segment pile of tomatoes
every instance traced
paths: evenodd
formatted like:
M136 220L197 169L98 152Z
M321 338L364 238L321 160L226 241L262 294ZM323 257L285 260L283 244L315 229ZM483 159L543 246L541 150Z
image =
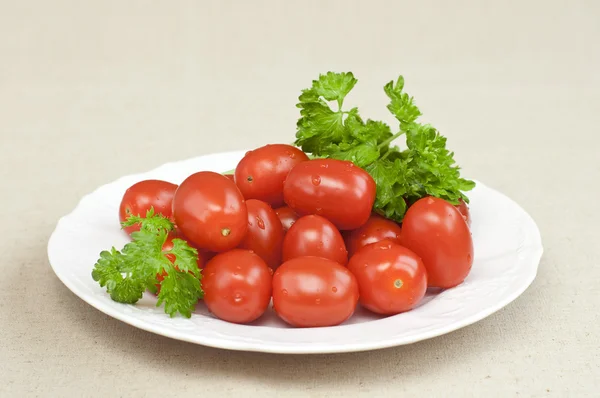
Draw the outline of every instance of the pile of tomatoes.
M203 170L191 175L178 186L165 181L149 180L139 182L127 190L121 203L120 217L123 222L131 214L142 215L151 207L175 223L176 231L165 244L166 250L174 237L183 239L198 250L205 304L214 316L229 322L248 323L257 319L266 311L272 299L274 312L288 324L298 327L334 326L352 317L358 302L369 310L382 315L393 315L413 309L424 296L428 287L450 288L462 283L472 267L473 253L469 210L465 203L456 206L435 197L422 198L410 206L401 225L371 212L376 196L376 184L368 173L350 162L331 159L311 159L296 147L275 143L248 152L229 176ZM130 233L136 229L134 225L125 230Z

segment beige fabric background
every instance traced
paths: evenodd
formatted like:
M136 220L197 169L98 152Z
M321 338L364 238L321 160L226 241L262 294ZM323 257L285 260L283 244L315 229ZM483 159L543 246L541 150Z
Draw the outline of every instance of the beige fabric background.
M2 212L0 307L0 397L43 396L183 396L438 397L600 397L599 307L600 249L598 228L600 91L600 3L596 1L246 1L0 1L0 208ZM246 148L272 142L290 142L298 115L294 106L298 94L319 72L353 70L360 81L350 102L361 107L363 114L390 121L381 86L401 73L424 113L447 137L464 172L508 194L533 215L542 230L545 252L536 281L515 303L479 323L450 334L413 345L377 351L343 355L285 356L223 351L171 340L135 329L98 312L68 291L53 274L46 258L46 244L58 218L72 210L82 195L125 174L144 171L166 162L213 152Z

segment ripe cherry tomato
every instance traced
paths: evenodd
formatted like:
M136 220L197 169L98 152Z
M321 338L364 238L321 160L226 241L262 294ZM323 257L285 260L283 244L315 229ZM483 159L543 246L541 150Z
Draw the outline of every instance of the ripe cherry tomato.
M163 252L173 249L173 239L181 239L185 240L181 235L176 232L172 232L168 237L164 244L162 248ZM199 251L197 265L199 269L203 269L204 265L206 262L202 252ZM159 282L161 282L165 279L163 278L169 274L163 269L163 271L155 276ZM171 263L175 263L176 257L172 254L165 254L165 256ZM155 284L157 289L156 294L160 293L161 284ZM175 265L175 269L179 270L179 268Z
M291 169L299 163L308 160L307 155L297 148L289 145L281 144L273 144L264 146L247 153L237 166L235 172L235 181L246 199L258 199L266 202L275 207L283 205L283 185L286 178Z
M205 171L193 174L183 181L175 193L173 201L173 216L180 231L197 247L211 251L219 252L235 248L245 236L247 229L247 208L243 197L234 182L221 174Z
M376 214L372 214L366 224L345 234L346 247L348 251L349 257L351 257L361 248L369 244L381 241L385 239L390 239L396 243L400 243L401 226L396 223L381 216Z
M358 285L355 276L343 266L333 261L318 257L297 257L282 264L275 272L273 279L273 307L278 316L290 325L298 327L314 327L338 325L351 317L355 309L359 295Z
M293 224L297 221L299 217L292 209L287 206L283 206L275 210L276 213L280 220L284 230L285 234Z
M235 249L230 251L216 255L205 267L203 273L202 285L204 292L204 301L209 309L214 315L223 320L236 323L249 323L260 317L265 311L270 303L272 283L272 271L258 255L248 250Z
M401 239L402 244L420 256L427 270L428 278L428 286L433 287L448 288L461 284L471 270L473 259L473 243L470 231L461 214L453 205L441 199L432 197L426 197L415 202L408 210L403 220Z
M348 161L329 159L314 159L295 166L289 174L284 185L284 198L287 205L300 215L316 214L325 217L341 230L350 230L355 229L366 223L371 213L376 193L376 185L372 177L365 171Z
M315 215L310 215L299 218L289 230L284 238L283 245L283 261L287 261L295 257L312 256L327 258L344 266L348 260L348 255L342 235L333 224L323 217Z
M248 210L248 231L241 243L239 247L253 251L265 261L270 268L275 269L281 264L283 239L284 237L283 227L275 211L265 202L254 199L250 199L245 202Z
M354 274L358 281L361 305L373 312L386 315L393 315L410 310L415 307L424 296L427 289L427 276L425 267L420 257L410 250L389 239L385 239L379 242L373 243L363 247L352 257L347 268Z
M470 212L468 205L461 199L460 198L460 202L457 206L456 204L455 206L461 214L469 227L470 227L471 223L471 219Z
M120 204L119 215L120 221L123 222L131 215L140 216L144 217L149 209L153 207L156 214L162 214L164 217L171 218L172 214L172 203L174 194L178 185L160 180L145 180L132 185L125 193ZM123 229L129 234L140 229L140 225L137 224Z

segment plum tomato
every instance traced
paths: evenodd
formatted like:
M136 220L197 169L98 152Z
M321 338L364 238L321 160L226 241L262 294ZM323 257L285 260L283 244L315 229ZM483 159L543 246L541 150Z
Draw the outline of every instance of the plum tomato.
M169 182L160 180L145 180L136 183L127 189L120 204L119 213L119 218L122 223L131 215L144 217L149 209L153 207L156 214L162 214L164 217L171 218L172 214L172 203L175 192L178 186ZM140 230L140 225L136 224L123 229L129 234Z
M350 230L355 229L366 223L371 213L376 193L376 185L374 180L367 172L356 166L352 162L332 159L315 159L300 163L291 170L284 184L284 199L287 205L300 215L316 214L325 217L341 230Z
M229 250L238 246L247 232L248 216L247 208L243 197L235 183L228 178L218 173L204 171L193 174L183 181L175 193L173 200L173 216L178 227L182 234L197 247L211 251L219 252Z
M473 242L470 230L461 213L451 204L445 200L433 197L426 197L415 202L408 210L403 220L401 239L402 245L413 251L423 260L428 276L428 283L429 287L450 288L462 283L471 270L474 254Z
M362 306L375 313L386 315L392 315L411 310L415 307L424 296L427 289L427 276L425 267L420 257L410 250L398 244L395 240L386 239L363 247L349 260L348 268L356 277L359 288L360 302Z
M381 241L385 239L390 239L396 243L400 243L401 226L396 223L377 214L372 214L366 223L357 229L351 231L347 231L344 235L349 257L351 257L361 248L369 244Z
M283 228L285 234L298 219L300 217L292 209L287 206L282 206L284 207L277 208L275 211L280 220Z
M272 271L258 255L249 250L235 249L227 252L218 254L207 263L203 271L202 286L204 293L204 301L211 313L223 320L235 323L249 323L260 317L266 310L271 300L272 282Z
M345 321L352 316L355 310L359 295L358 285L355 276L345 267L327 258L310 257L297 257L282 264L275 272L273 279L273 307L278 316L290 325L297 327L312 327L335 326Z
M332 223L323 217L316 215L310 215L299 218L288 231L285 236L283 242L283 261L287 261L295 257L312 256L327 258L344 266L348 260L348 255L342 235Z
M284 235L282 223L273 209L265 202L254 199L250 199L245 201L248 211L248 230L239 247L253 251L258 255L274 270L281 264L282 252L282 246Z
M257 199L268 203L275 208L283 205L283 188L284 182L288 174L293 167L300 163L308 160L307 155L298 148L284 144L270 144L248 152L235 168L235 181L242 193L245 199Z

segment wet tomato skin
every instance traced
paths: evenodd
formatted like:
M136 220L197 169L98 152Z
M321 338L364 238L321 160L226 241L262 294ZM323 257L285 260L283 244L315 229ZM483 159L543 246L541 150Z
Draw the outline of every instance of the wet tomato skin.
M283 195L283 188L284 182L290 171L295 166L300 163L308 160L308 156L298 148L284 144L270 144L248 152L238 164L235 170L235 181L243 195L247 199L257 199L268 203L275 208L284 204Z
M471 232L461 213L451 204L445 200L433 197L428 197L417 200L408 210L403 220L401 238L402 245L413 251L422 259L428 274L428 283L429 287L450 288L462 283L469 273L472 267L474 252Z
M314 159L296 165L290 172L285 182L284 189L284 199L287 205L300 215L316 214L325 217L341 230L350 230L355 229L366 223L371 213L376 193L376 185L372 177L365 171L350 162L332 159Z
M283 227L279 218L274 210L265 202L254 199L250 199L245 201L248 211L248 231L239 246L241 248L252 250L264 260L270 268L275 269L281 264L282 254L282 247L284 236Z
M220 252L232 249L239 245L247 231L247 209L244 198L233 181L218 173L204 171L193 174L183 181L175 193L173 200L173 216L178 227L182 234L197 247L209 251Z
M178 186L169 182L160 180L144 180L136 183L127 189L120 204L119 213L119 218L122 223L131 215L140 216L144 217L150 208L154 208L155 214L162 214L164 217L171 218L172 214L172 203L175 192ZM123 229L130 235L132 232L140 230L140 225L136 224Z
M369 244L381 241L385 239L389 239L400 244L401 226L396 223L377 214L372 214L366 223L357 229L351 231L347 231L344 235L349 257L351 257L361 248Z
M235 249L227 252L218 254L207 263L203 271L202 286L204 293L204 301L211 313L223 320L235 323L249 323L259 318L266 310L271 300L272 276L272 271L258 255L248 250L240 249Z
M287 261L295 257L312 256L327 258L344 266L348 260L348 255L342 235L336 227L329 221L323 217L316 215L309 215L300 218L295 222L285 235L283 242L283 261Z
M461 214L469 227L471 226L471 218L470 211L469 207L464 200L460 199L460 204L456 205L455 206Z
M420 257L410 250L398 244L393 240L386 239L363 247L349 260L348 269L356 276L359 286L360 302L362 306L375 313L386 315L392 315L411 310L419 303L426 293L427 285L427 276L425 267Z
M318 257L297 257L282 264L275 272L273 279L273 307L278 316L290 325L297 327L312 327L335 326L349 319L354 312L359 296L358 285L355 276L343 266L333 261Z
M283 227L285 234L289 230L294 223L298 220L299 216L291 208L287 206L276 208L275 211L280 220Z

